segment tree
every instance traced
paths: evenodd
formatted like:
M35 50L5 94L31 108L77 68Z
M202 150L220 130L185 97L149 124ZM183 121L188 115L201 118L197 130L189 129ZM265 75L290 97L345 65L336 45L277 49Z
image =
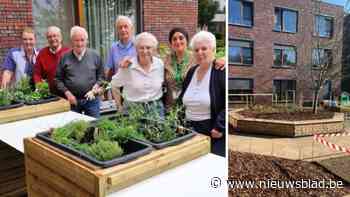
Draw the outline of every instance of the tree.
M202 27L207 26L214 17L219 7L219 3L215 1L211 0L200 0L198 4L199 10L198 22L200 26L200 28L204 28Z
M302 52L309 55L308 62L303 62L303 66L298 68L297 73L299 80L299 85L303 86L304 92L311 89L312 93L313 113L317 113L321 93L327 81L332 81L335 83L340 83L340 79L346 77L342 72L342 60L343 34L343 15L338 15L331 23L334 28L329 39L320 38L320 26L321 22L315 22L313 26L305 27L304 29L306 34L304 36L305 40L300 44L305 51ZM322 16L320 0L312 0L313 8L312 13L313 17ZM305 19L308 20L312 20L316 21L316 18ZM311 43L306 41L310 38L311 35ZM337 95L341 91L337 90ZM334 94L333 90L331 94Z

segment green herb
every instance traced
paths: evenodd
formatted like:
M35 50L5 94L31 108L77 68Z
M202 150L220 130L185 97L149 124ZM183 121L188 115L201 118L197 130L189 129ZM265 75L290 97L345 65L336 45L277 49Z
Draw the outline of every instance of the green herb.
M5 89L1 90L0 91L0 106L4 106L9 105L12 103L13 97L11 95L10 91Z
M94 143L90 146L83 149L84 150L90 155L94 157L99 160L103 161L110 160L123 154L123 150L122 149L119 145L118 142L113 142L105 140L99 140L98 142Z

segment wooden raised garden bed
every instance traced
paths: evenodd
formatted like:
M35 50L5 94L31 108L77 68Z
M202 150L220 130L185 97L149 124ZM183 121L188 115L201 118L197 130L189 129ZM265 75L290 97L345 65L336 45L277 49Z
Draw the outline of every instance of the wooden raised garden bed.
M30 105L24 105L20 107L3 110L0 110L0 123L5 123L10 122L27 119L56 113L68 111L70 110L70 105L68 101L64 99L58 99L58 100L40 104Z
M320 133L331 133L342 132L344 128L344 113L334 113L334 117L325 119L305 120L292 121L288 120L275 120L256 118L252 118L246 117L238 113L239 111L236 110L229 113L229 121L231 126L236 130L240 132L247 133L261 134L283 136L289 137L306 136L312 135Z
M28 138L24 140L26 176L28 196L68 196L85 197L92 196L101 197L113 192L129 186L189 161L206 154L210 152L210 139L202 135L197 135L180 144L157 150L153 150L151 153L126 163L106 168L102 168L87 162L78 157L61 150L37 138Z

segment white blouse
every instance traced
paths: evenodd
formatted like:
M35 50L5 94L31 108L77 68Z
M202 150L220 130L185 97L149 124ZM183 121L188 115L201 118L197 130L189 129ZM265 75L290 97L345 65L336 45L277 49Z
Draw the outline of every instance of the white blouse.
M132 65L128 68L120 68L116 74L112 78L111 84L115 87L123 87L123 98L128 101L135 102L146 102L153 101L157 100L161 98L163 93L162 90L162 84L164 80L164 65L162 60L156 57L153 57L151 67L148 73L138 64L137 57L131 59Z
M184 104L186 108L185 112L186 118L187 120L198 121L206 120L211 118L210 101L209 87L210 81L211 71L212 67L210 67L205 75L201 81L197 81L197 73L199 68L196 69L194 73L190 83L186 90L186 91L183 97L183 104Z

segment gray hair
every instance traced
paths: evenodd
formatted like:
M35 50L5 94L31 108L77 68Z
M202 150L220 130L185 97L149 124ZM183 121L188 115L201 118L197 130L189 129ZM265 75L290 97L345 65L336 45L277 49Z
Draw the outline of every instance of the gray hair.
M197 33L196 33L191 40L190 44L190 48L194 49L198 43L207 43L212 50L215 51L216 49L216 40L215 36L211 33L207 31L201 31Z
M47 35L49 32L53 32L57 33L62 36L61 29L59 27L55 26L49 26L46 33Z
M140 43L146 40L151 42L152 47L155 49L157 48L158 42L158 41L154 35L148 32L145 32L138 34L135 38L134 42L135 46L139 46Z
M84 37L87 39L88 39L88 34L85 28L79 26L75 26L71 28L70 35L71 40L75 34L78 33L83 33Z
M116 27L120 21L125 21L131 26L129 27L133 27L133 25L132 21L129 17L121 15L119 15L116 20L115 23Z

